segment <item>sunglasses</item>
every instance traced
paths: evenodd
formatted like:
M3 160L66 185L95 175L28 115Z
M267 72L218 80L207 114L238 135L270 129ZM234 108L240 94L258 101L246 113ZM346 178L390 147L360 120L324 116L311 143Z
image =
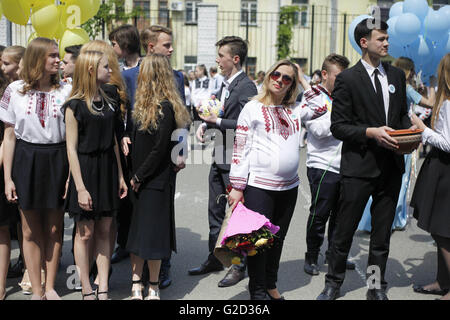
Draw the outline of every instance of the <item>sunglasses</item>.
M270 76L271 79L275 81L276 81L281 77L282 77L281 80L284 85L289 85L291 84L293 80L290 76L286 75L282 75L280 72L276 71L274 71Z

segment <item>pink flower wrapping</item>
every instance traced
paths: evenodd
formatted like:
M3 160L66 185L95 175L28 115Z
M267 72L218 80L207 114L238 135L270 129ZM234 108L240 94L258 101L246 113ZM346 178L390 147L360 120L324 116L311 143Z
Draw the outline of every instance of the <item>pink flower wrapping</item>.
M265 226L271 232L275 234L279 231L279 227L271 223L269 219L262 215L245 207L242 203L238 203L231 216L228 222L227 228L224 234L222 239L221 244L224 245L228 237L230 237L239 234L249 234L260 229Z

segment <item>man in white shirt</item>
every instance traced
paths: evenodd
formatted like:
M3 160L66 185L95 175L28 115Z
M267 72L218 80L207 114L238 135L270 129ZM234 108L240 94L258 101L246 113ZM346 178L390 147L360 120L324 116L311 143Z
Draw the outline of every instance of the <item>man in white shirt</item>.
M328 220L328 248L330 248L334 232L340 188L340 166L342 142L333 137L330 130L331 122L332 100L331 94L333 90L336 77L340 72L348 67L349 62L346 57L336 54L331 54L324 59L321 72L322 83L311 87L304 78L300 77L302 86L306 89L301 102L301 118L309 134L307 148L307 172L311 193L311 203L306 235L307 249L305 256L304 271L311 275L319 275L318 258L324 239L326 225ZM310 109L316 110L320 109L325 113L308 121ZM354 269L356 265L347 261L347 269ZM326 256L330 255L327 249Z

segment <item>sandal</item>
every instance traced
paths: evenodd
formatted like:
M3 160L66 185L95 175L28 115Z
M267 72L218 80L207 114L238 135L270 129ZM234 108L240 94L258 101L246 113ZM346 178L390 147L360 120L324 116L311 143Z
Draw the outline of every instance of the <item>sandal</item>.
M108 294L108 291L105 291L99 292L98 289L99 291L98 286L97 288L94 292L96 296L96 299L99 300L98 297L99 295L104 294ZM105 300L112 300L108 298L108 299Z
M92 291L91 293L85 294L82 293L82 300L85 300L85 297L92 296L93 296L96 298L92 300L98 300L97 297L96 291Z
M141 289L139 290L132 290L132 291L131 295L130 300L143 300L143 284L141 279L139 280L132 280L132 285L136 284L140 284L141 285Z
M148 283L151 285L156 286L159 288L155 290L153 290L150 286L148 289L148 294L145 300L160 300L160 294L159 285L159 281L157 282L153 282L149 281Z

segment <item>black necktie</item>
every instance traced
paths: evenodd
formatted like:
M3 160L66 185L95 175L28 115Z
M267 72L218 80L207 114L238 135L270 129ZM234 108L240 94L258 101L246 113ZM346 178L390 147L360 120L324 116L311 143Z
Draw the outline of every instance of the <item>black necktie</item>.
M374 74L375 86L376 90L376 94L379 105L381 107L382 107L384 111L384 101L382 89L381 84L378 78L379 73L380 73L378 69L375 69Z

